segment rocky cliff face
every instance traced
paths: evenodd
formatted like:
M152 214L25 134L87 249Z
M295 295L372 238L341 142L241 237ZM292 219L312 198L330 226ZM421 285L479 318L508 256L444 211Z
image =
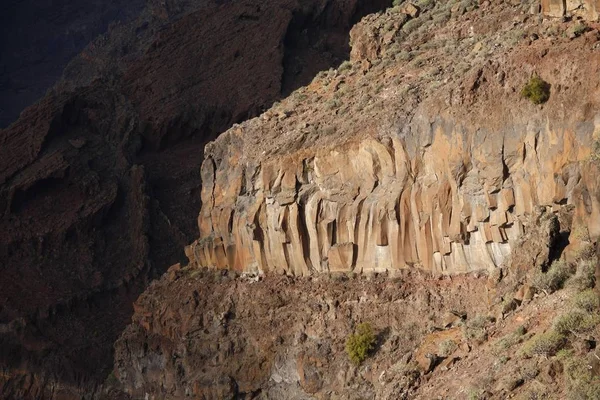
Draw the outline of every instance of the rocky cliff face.
M198 220L201 237L185 250L193 265L257 273L286 273L297 275L336 271L379 272L416 267L439 274L493 269L504 264L523 233L530 229L526 221L537 206L554 210L575 206L575 224L592 237L600 235L596 153L599 133L597 64L598 34L595 30L573 41L556 39L537 23L537 17L488 5L452 20L432 34L436 19L454 11L438 5L426 15L411 20L398 9L364 20L352 30L352 63L321 75L308 86L256 119L231 129L207 147L202 170L202 208ZM550 100L542 106L533 105L519 93L532 74L538 74L552 86ZM512 40L514 21L519 21L520 36ZM505 23L492 21L500 12Z
M83 393L92 393L110 372L112 344L131 317L132 303L151 279L182 258L182 248L198 235L194 218L200 206L200 182L197 178L205 143L235 122L253 116L315 70L347 56L349 47L336 45L348 32L352 23L384 2L315 0L310 2L189 2L151 2L133 23L113 26L108 33L90 44L65 70L63 79L37 104L25 110L18 121L0 132L0 341L0 398L80 398ZM308 57L319 59L318 66L309 66ZM296 59L304 62L294 73L287 70L296 66Z
M469 1L407 4L365 18L351 30L351 60L322 74L255 119L236 125L207 145L201 170L202 206L198 220L200 237L186 248L188 266L175 265L137 301L133 321L116 344L115 374L122 390L132 396L156 399L185 398L325 398L329 399L452 398L504 399L517 393L532 399L526 380L538 375L560 399L567 397L554 365L499 354L500 338L521 342L552 328L552 319L565 302L565 294L545 297L524 277L547 270L553 259L581 260L581 244L589 245L600 236L599 105L600 34L596 24L548 19L539 14L539 2L512 4ZM352 366L344 353L344 339L361 320L373 323L380 335L374 359L358 367ZM520 91L536 74L550 85L550 100L542 105L532 104ZM439 346L450 341L457 346L444 357ZM515 329L533 332L522 339L513 339ZM470 391L469 385L485 385L490 390ZM532 308L515 308L532 301Z
M172 271L169 279L161 280L136 302L136 313L133 321L116 344L116 373L132 398L170 399L189 397L201 399L311 399L315 398L354 399L375 398L375 393L380 399L406 398L416 378L412 372L405 369L412 348L418 343L426 331L422 320L427 319L431 324L450 310L468 306L475 313L485 310L485 278L462 277L453 282L415 276L402 281L396 281L383 277L375 279L332 279L326 276L316 279L271 276L262 281L243 280L233 275L202 271ZM359 371L348 359L344 351L344 340L354 325L361 321L370 321L378 333L381 350L369 371ZM455 290L456 284L471 295L468 300Z

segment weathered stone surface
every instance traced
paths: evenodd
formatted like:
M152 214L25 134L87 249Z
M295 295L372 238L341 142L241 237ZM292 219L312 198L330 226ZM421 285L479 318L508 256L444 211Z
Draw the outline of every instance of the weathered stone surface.
M574 207L573 220L586 226L596 238L598 201L598 179L587 171L598 167L590 158L600 124L597 113L598 102L593 90L552 92L551 100L542 108L535 108L515 92L529 76L522 75L523 66L553 74L555 64L565 62L567 42L547 56L531 58L533 45L544 55L548 44L537 41L526 49L505 53L501 61L482 62L462 79L440 72L448 86L430 88L419 70L399 62L402 73L384 92L378 109L359 110L349 124L344 114L318 112L310 102L300 103L292 97L286 104L223 134L206 148L206 158L202 168L202 207L198 220L201 236L186 250L193 265L260 273L284 273L303 275L340 269L339 245L353 244L352 270L356 272L377 272L416 268L442 275L495 268L507 263L512 250L543 221L546 250L541 254L518 254L539 266L548 261L559 227L551 224L551 216L566 207ZM393 65L394 54L387 51L402 46L394 35L382 35L383 28L396 33L406 19L392 10L366 18L351 31L353 65L379 58L382 64ZM342 81L346 92L360 96L369 81L387 76L389 66L364 70L365 77L340 71L316 81L301 91L303 97L345 99L334 94ZM598 58L586 45L577 48L576 62L596 79L588 57ZM564 112L566 98L574 99L589 112ZM289 102L295 106L285 122L268 118L290 108ZM551 75L564 88L576 75ZM417 88L414 95L397 90L399 84ZM440 63L447 62L441 52L428 54ZM311 124L320 124L322 130L304 131ZM351 95L345 109L353 109ZM549 219L538 219L543 211ZM503 72L503 80L495 79Z
M241 277L236 279L224 276L218 271L184 269L177 272L177 280L161 279L138 299L133 320L115 345L115 373L127 394L136 399L148 394L150 398L180 399L185 397L215 399L248 397L252 393L260 393L261 398L278 399L295 399L334 398L355 400L369 398L398 399L397 391L409 389L398 366L422 340L418 328L407 334L412 326L422 326L426 315L437 318L451 309L468 304L471 310L485 311L483 278L463 277L455 278L464 290L458 291L447 285L438 286L434 278L407 277L406 281L395 282L385 277L341 280L326 276L312 279L273 275L256 282ZM345 341L355 325L368 320L382 344L363 366L353 366L344 349ZM435 353L441 340L452 338L458 342L461 334L460 327L436 336L423 351ZM425 287L432 291L431 301L423 301L414 297L413 289Z
M187 251L193 264L263 273L281 271L297 275L348 269L347 260L354 259L351 266L355 272L380 271L416 267L437 273L451 273L491 269L502 265L517 242L531 227L529 219L538 203L550 206L570 199L563 197L557 200L554 180L538 186L530 177L532 173L545 176L554 174L552 165L540 164L535 150L523 154L521 161L512 163L506 156L497 155L469 140L481 140L467 131L455 131L453 122L440 120L433 140L418 156L410 157L407 140L392 136L382 140L366 139L339 149L324 151L298 158L293 155L263 162L258 167L253 164L242 165L236 161L243 157L243 138L231 131L225 157L209 152L203 168L216 168L213 180L205 173L204 180L212 190L204 193L200 222L201 237ZM558 154L564 149L558 144L540 151ZM508 171L490 169L494 163L509 164ZM528 137L524 133L520 139L510 137L511 141L526 143ZM456 169L464 171L458 179L451 172ZM579 177L580 170L571 168L569 173ZM421 163L426 163L427 169L420 169ZM289 193L282 202L281 193Z
M547 15L553 17L561 17L565 14L566 8L566 4L565 0L541 0L542 12Z
M600 9L600 0L541 0L541 9L544 14L551 17L561 17L568 13L570 15L575 15L580 16L589 21L598 21Z

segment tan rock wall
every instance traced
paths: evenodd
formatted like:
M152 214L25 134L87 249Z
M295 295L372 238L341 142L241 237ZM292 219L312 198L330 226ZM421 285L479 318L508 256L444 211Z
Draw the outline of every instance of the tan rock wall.
M504 263L517 241L528 228L528 218L538 205L557 212L564 204L576 204L576 221L589 223L590 233L598 236L599 202L592 194L598 192L596 178L584 178L583 169L589 169L590 134L570 129L518 127L499 132L465 128L454 121L437 119L432 123L416 123L412 136L390 135L377 139L366 137L339 148L311 150L259 163L243 161L243 129L227 132L226 146L207 149L208 157L202 166L203 206L199 217L200 239L188 247L186 252L191 262L197 265L251 272L303 275L332 271L379 272L408 268L417 268L443 274L492 269ZM582 129L600 131L600 120ZM424 116L416 116L412 121L430 121ZM588 171L585 176L595 176Z
M553 17L561 17L567 13L572 14L580 15L585 19L591 21L597 21L599 16L600 6L600 0L541 0L541 9L544 14Z

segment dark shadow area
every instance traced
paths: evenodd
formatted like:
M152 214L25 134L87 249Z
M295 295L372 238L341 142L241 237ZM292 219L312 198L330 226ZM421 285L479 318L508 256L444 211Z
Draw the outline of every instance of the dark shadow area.
M357 2L354 10L345 9L346 3L328 2L324 9L317 11L313 9L306 9L295 12L284 39L285 54L284 52L281 94L287 96L296 89L311 82L317 73L337 66L343 61L349 59L350 50L349 39L350 28L366 15L383 10L392 4L386 0L376 0L367 2Z
M97 1L59 0L6 0L0 3L0 130L17 119L21 111L41 97L60 77L67 63L98 35L107 31L109 24L116 21L127 22L136 16L147 2L143 0L103 0Z
M389 6L388 1L367 2L348 11L348 2L331 0L323 10L317 1L302 3L286 2L288 7L298 7L289 27L273 19L289 17L288 11L278 2L261 3L260 13L251 0L223 3L216 8L192 13L167 24L141 58L132 61L122 76L117 74L70 93L58 93L48 101L36 104L31 112L4 131L8 148L23 152L24 163L0 186L0 193L14 193L13 203L0 219L0 353L0 398L44 398L57 383L71 391L71 399L93 391L105 380L113 366L113 344L129 323L133 312L133 303L154 279L159 278L173 263L185 262L184 247L198 237L197 218L201 203L200 167L206 143L237 122L255 116L285 94L309 82L318 71L329 68L348 58L348 34L352 24L368 13ZM75 6L71 0L63 0L50 10L52 1L32 6L29 0L2 5L2 23L8 14L17 17L29 7L56 17L56 25L40 25L40 32L22 38L35 41L38 34L52 38L51 29L71 31L64 27L80 24L84 14L89 27L69 46L62 46L60 34L55 45L65 50L37 61L23 57L19 68L32 71L47 68L48 72L39 80L24 76L23 92L15 97L13 58L21 56L7 42L12 35L3 34L0 44L0 107L6 118L5 97L14 99L14 111L35 100L60 75L47 65L62 65L113 18L131 18L139 2L130 2L122 13L117 1L99 11L91 6ZM20 21L24 30L32 23L27 14ZM10 21L1 28L4 34L14 27ZM35 44L45 49L49 45L42 42ZM280 75L283 61L283 83Z

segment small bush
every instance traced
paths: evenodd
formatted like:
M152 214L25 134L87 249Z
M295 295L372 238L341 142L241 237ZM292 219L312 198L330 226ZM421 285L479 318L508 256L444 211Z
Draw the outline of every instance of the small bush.
M403 25L402 30L407 34L409 34L416 30L421 26L423 21L419 18L415 18L410 20Z
M500 355L512 347L516 344L522 342L523 338L522 337L523 334L517 333L519 332L514 332L503 337L494 343L494 347L492 348L492 352L496 355Z
M586 32L588 28L586 25L580 22L579 21L572 29L573 35L577 37L580 36Z
M585 358L576 357L571 353L562 358L567 386L568 399L577 400L600 400L600 378L594 375L591 366L590 360Z
M417 2L417 6L421 8L428 8L433 6L434 4L435 6L435 0L420 0L418 1Z
M551 293L562 288L564 283L569 277L571 274L570 268L565 261L560 260L552 263L547 272L538 271L532 278L531 281L532 286L547 293Z
M545 333L536 335L525 344L522 351L528 356L539 355L546 357L554 355L557 352L562 349L566 342L565 336L555 331L550 331Z
M527 329L523 325L519 325L521 326L517 327L514 333L515 335L520 336L525 335L527 333Z
M579 310L572 310L558 317L554 325L554 329L560 334L565 335L571 333L583 333L591 330L600 323L600 316L596 315L592 315Z
M600 308L600 298L596 292L592 289L588 289L576 295L573 300L573 305L579 309L592 313Z
M577 270L574 276L569 279L566 286L572 287L580 291L594 287L595 283L595 262L588 260L583 260L578 262Z
M550 85L539 77L536 75L531 77L527 84L523 88L521 92L521 96L529 99L532 103L536 104L540 104L544 103L549 99L550 93Z
M371 326L369 323L362 323L357 326L355 333L350 335L347 340L345 348L348 355L352 362L358 365L366 359L370 351L374 349L376 339Z
M342 72L343 71L348 70L352 68L352 63L349 61L345 61L339 66L338 71Z
M458 349L458 346L455 341L451 340L450 338L439 343L438 347L439 355L443 357L448 357Z
M540 371L536 364L532 363L525 363L525 364L519 367L520 376L521 376L523 380L528 381L535 379L538 375L539 375Z
M463 327L463 332L466 338L474 341L478 343L481 343L487 340L486 326L490 321L489 317L481 315L479 315L467 321L467 322Z
M480 400L485 398L485 391L478 388L470 388L467 394L467 396L468 400Z

